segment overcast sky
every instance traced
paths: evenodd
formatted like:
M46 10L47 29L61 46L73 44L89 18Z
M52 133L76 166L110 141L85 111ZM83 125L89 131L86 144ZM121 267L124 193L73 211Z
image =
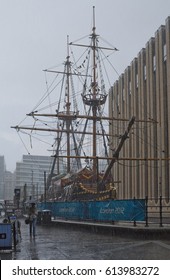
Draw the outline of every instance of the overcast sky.
M155 32L160 26L165 24L165 20L170 14L170 0L0 0L0 92L1 96L0 103L0 154L5 156L7 170L14 171L16 162L21 160L26 151L15 130L9 127L16 125L25 117L25 114L30 112L45 90L45 82L43 70L64 60L66 55L66 40L67 34L73 40L89 34L91 32L92 20L92 8L95 4L96 10L96 24L98 33L119 49L114 56L114 66L119 74L121 74L147 42L150 38L154 36ZM117 76L113 75L113 84ZM36 150L32 153L36 154Z

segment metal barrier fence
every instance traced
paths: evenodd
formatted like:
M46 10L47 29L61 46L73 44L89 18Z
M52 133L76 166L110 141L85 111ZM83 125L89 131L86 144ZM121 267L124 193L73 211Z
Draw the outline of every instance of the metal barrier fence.
M79 202L43 202L38 205L39 210L47 209L51 211L53 217L65 219L83 220L87 220L105 222L113 222L120 221L129 222L133 222L133 225L136 226L138 222L142 222L143 225L147 227L154 225L161 227L165 225L170 225L170 200L167 204L167 199L161 196L160 196L155 203L155 198L147 197L144 199L136 199L134 196L134 199L118 200L99 201Z
M147 227L152 224L159 225L157 226L163 227L163 225L170 225L170 199L168 204L167 202L167 198L160 196L157 200L157 202L155 202L155 199L148 197L145 198L145 217L146 215L145 222L145 226Z

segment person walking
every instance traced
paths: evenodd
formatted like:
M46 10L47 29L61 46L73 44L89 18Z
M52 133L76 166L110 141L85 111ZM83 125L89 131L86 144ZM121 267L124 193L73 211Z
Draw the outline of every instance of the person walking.
M29 224L29 228L30 236L32 236L32 233L35 238L36 232L36 225L37 215L35 203L31 203L31 205L29 209L29 222L30 220Z

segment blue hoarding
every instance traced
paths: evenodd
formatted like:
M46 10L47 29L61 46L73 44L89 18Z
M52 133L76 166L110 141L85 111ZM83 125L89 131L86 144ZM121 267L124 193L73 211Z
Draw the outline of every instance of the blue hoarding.
M70 219L85 220L107 221L145 221L145 199L133 199L131 200L119 200L99 201L77 202L48 202L39 204L39 209L43 210L44 209L48 209L52 211L52 215L55 217Z

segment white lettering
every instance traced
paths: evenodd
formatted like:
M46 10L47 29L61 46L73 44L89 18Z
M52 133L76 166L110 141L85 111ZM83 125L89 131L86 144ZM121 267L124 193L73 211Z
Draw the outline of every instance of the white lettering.
M59 210L60 214L62 212L68 213L66 212L71 213L75 211L75 209L73 206L72 208L70 207L68 208L60 208Z
M123 207L116 207L114 208L109 209L101 208L100 210L100 214L123 214L124 215L125 208Z

